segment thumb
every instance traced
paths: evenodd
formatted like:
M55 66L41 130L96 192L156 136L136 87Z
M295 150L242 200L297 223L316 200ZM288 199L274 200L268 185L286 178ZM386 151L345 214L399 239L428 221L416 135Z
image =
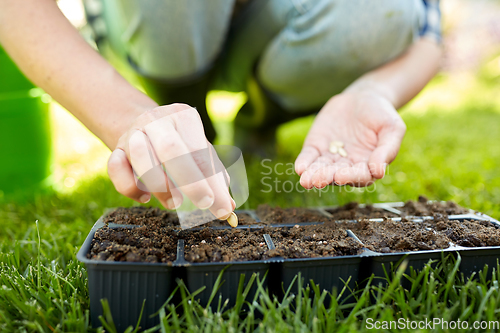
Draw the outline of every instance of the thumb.
M384 177L387 165L391 163L396 158L406 131L406 126L400 117L392 126L383 128L378 134L378 142L377 146L370 156L368 163L369 168L372 175L375 179L380 179Z

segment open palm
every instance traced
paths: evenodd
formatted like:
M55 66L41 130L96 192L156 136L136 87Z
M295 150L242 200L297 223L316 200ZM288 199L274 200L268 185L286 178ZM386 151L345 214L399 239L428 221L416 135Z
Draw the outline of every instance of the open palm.
M394 160L398 152L406 130L405 124L391 103L381 96L370 93L346 93L335 96L327 102L318 115L306 139L302 150L295 163L296 172L301 176L300 182L303 187L310 189L314 187L322 188L330 184L361 186L368 186L376 179L384 178L386 165ZM330 143L335 140L343 142L347 156L343 157L338 154L333 154L329 151Z

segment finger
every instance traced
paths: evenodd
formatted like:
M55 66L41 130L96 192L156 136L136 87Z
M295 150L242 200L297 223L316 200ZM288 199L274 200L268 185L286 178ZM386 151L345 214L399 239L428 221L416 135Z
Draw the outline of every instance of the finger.
M179 190L175 187L174 183L170 180L166 174L164 174L168 188L168 192L157 192L153 193L160 202L164 206L169 209L173 210L178 208L182 205L183 201L183 197Z
M406 131L406 126L401 118L394 125L389 128L383 129L378 135L378 142L377 146L369 157L369 167L373 178L380 179L384 177L387 165L395 159L398 153Z
M311 146L304 146L302 150L298 156L295 162L295 170L298 175L301 176L306 169L320 156L320 153L315 147Z
M228 183L225 178L226 170L213 146L209 143L205 136L204 131L203 124L197 111L193 108L189 108L172 114L172 118L175 122L177 131L188 149L192 152L193 159L206 179L210 187L214 194L214 200L213 204L209 209L216 218L223 219L227 219L233 210L233 206L231 200L228 187Z
M227 171L218 156L215 150L211 144L209 144L209 154L212 161L211 167L205 164L201 164L202 171L205 175L210 186L214 193L215 200L213 205L209 210L219 219L227 219L232 211L234 210L233 201L230 195L228 186L230 185L226 177Z
M224 175L221 173L219 173L207 178L213 190L216 194L214 203L210 210L215 217L219 219L224 220L228 218L235 207L235 203L233 206L234 199L233 201L227 189L224 184Z
M112 153L108 161L108 174L117 191L123 195L141 203L148 203L152 195L149 192L143 191L137 187L136 182L132 168L128 160L125 152L121 149L115 149Z
M204 163L209 164L212 162L205 157L203 161L195 161L192 156L192 151L187 147L174 126L171 117L163 117L152 122L144 127L146 133L153 147L157 157L161 161L165 168L168 176L173 179L178 186L178 189L183 193L200 209L206 209L211 207L214 202L214 194L197 163ZM191 129L192 133L196 132Z
M218 156L214 148L205 137L203 124L197 111L193 108L189 108L172 114L172 118L175 122L177 131L188 149L192 154L194 160L207 181L214 195L214 200L213 204L209 209L214 216L220 219L227 219L234 208L233 207L228 187L229 183L227 182L225 177L227 171Z
M135 173L137 178L140 182L138 185L141 186L141 182L150 192L156 193L155 196L165 205L166 201L171 197L169 190L167 178L148 138L142 131L134 131L129 137L126 145L128 149L130 163ZM166 208L173 209L172 207L168 207Z
M348 185L360 187L367 186L371 185L373 182L372 175L368 166L367 162L361 162L353 165L349 167L342 168L336 171L334 180L336 184L341 185Z
M333 164L334 162L331 157L324 156L320 156L303 172L300 178L300 183L304 188L308 189L312 189L314 186L313 181L313 177L317 170L322 169L320 168L326 167Z
M312 182L315 188L321 189L328 185L335 183L335 175L338 170L352 166L352 162L347 159L343 158L330 165L327 165L317 170L314 174L312 178Z

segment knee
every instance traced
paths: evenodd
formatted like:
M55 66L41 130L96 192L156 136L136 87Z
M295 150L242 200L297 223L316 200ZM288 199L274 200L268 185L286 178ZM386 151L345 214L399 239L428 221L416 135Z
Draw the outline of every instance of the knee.
M417 0L413 1L387 0L382 1L360 0L340 1L324 0L322 1L311 1L311 6L288 24L286 28L273 40L262 56L257 69L258 78L262 85L286 108L299 110L320 106L332 96L340 92L360 75L390 60L405 50L412 42L418 30L419 9Z
M205 72L212 64L222 48L230 19L233 0L215 0L210 2L186 0L181 1L169 0L141 0L137 1L125 1L121 2L123 17L119 18L125 22L119 37L124 45L128 58L136 69L145 76L172 81L189 77L194 77Z

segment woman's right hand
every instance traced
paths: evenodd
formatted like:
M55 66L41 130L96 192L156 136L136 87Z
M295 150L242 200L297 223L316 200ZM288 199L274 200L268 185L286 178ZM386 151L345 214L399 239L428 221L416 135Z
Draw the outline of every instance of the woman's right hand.
M228 175L213 148L205 136L202 122L197 110L185 104L173 104L154 108L145 112L135 119L132 126L120 137L117 147L110 156L108 163L108 174L118 192L141 203L149 202L152 192L167 209L177 209L182 203L183 198L181 192L185 195L200 209L209 209L218 219L226 219L235 208L235 202L230 196L228 188L229 182Z

